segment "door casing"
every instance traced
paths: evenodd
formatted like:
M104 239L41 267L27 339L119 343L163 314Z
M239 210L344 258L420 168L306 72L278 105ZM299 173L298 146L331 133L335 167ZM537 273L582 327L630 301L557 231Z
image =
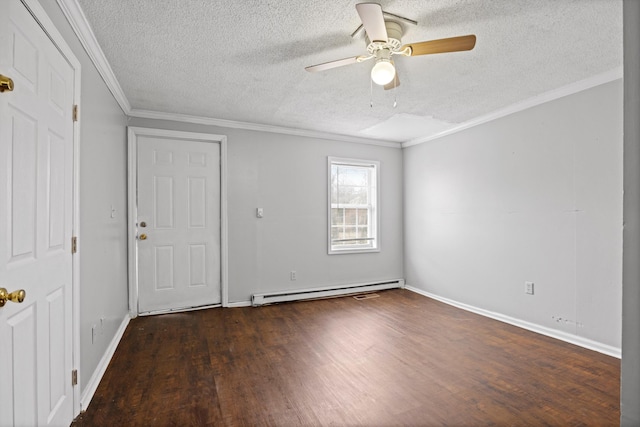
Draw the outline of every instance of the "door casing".
M128 221L129 277L129 310L131 317L137 317L139 313L138 308L138 274L136 229L137 215L137 156L138 140L140 136L173 138L215 143L220 143L220 220L221 224L220 237L221 303L222 307L228 307L228 229L227 206L227 137L223 135L190 132L129 126L128 131Z

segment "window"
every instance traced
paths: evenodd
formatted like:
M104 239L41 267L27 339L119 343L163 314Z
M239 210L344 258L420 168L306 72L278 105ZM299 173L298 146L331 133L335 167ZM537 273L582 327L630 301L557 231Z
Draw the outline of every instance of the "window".
M379 252L378 225L378 192L377 187L379 163L374 161L367 161L329 157L328 162L329 174L329 254L361 252Z

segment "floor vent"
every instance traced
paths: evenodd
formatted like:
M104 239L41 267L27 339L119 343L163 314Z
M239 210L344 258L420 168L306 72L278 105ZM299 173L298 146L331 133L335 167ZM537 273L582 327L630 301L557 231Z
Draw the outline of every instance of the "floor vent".
M379 298L380 295L375 293L367 293L369 294L365 294L357 295L353 296L353 298L359 301L364 300L370 299Z
M335 286L331 287L286 291L270 293L254 294L252 297L252 306L258 306L280 302L332 297L345 295L369 293L387 289L404 288L405 283L403 278L395 280L358 284Z

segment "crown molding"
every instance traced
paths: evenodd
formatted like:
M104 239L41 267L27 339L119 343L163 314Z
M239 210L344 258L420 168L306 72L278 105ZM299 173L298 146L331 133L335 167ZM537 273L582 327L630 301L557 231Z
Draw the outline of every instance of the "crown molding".
M570 95L613 81L623 78L623 67L618 67L608 71L561 87L541 94L516 103L506 107L462 123L441 132L407 141L401 144L402 148L405 148L441 138L512 114L564 97Z
M132 117L155 119L209 125L222 127L292 135L331 140L366 144L397 148L405 148L437 139L522 111L541 104L619 79L623 77L623 67L618 67L611 70L567 85L544 93L476 118L467 121L441 132L403 142L392 142L324 132L245 122L136 109L132 109L131 105L114 74L112 69L101 48L77 0L56 0L79 40L119 105L126 115Z
M117 79L88 22L84 13L76 0L56 0L59 6L88 55L126 116L174 121L217 126L222 127L284 134L339 141L365 144L396 148L401 148L401 143L349 136L324 132L283 127L220 119L159 112L146 110L132 109L131 105Z
M56 0L67 20L87 53L119 105L125 114L129 114L131 110L131 106L114 74L112 69L101 48L77 0Z
M394 148L401 148L401 142L391 142L380 140L356 137L347 135L336 134L318 131L300 129L246 122L212 118L146 110L134 109L129 112L130 117L172 121L205 125L262 132L283 134L345 142L373 145Z

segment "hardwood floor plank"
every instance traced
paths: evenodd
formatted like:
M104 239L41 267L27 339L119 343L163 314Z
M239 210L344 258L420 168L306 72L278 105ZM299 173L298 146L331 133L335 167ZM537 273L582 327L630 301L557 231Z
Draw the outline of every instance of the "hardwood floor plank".
M153 425L208 426L380 425L469 426L495 425L610 426L619 425L619 360L468 312L441 303L403 289L379 292L380 297L358 301L349 297L251 308L215 309L132 319L88 410L73 422L75 426Z

